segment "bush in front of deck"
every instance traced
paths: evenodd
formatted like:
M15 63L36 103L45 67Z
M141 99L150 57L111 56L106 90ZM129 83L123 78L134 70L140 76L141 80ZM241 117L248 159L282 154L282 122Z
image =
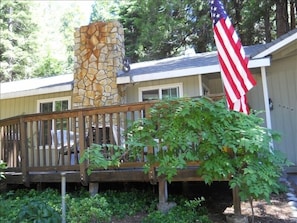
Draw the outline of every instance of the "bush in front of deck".
M178 169L186 168L188 161L196 161L200 164L197 172L204 180L208 184L218 180L229 180L229 185L232 189L238 187L241 200L264 199L269 200L271 194L282 189L279 180L284 167L290 165L281 152L272 147L273 140L280 140L280 135L270 129L263 127L263 119L259 117L259 113L254 111L249 115L234 111L228 111L224 100L214 102L207 98L192 99L190 98L183 98L179 99L169 99L163 100L153 106L150 112L149 118L145 118L134 122L128 130L129 136L127 141L128 147L134 154L138 153L146 147L150 147L154 148L154 153L148 155L145 167L147 172L156 165L157 172L158 176L166 176L169 183L177 173Z

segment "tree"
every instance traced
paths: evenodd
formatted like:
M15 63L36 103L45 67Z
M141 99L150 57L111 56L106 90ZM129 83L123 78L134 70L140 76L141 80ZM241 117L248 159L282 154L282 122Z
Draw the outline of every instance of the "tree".
M125 2L130 2L127 0L112 0L104 1L96 0L92 6L92 11L90 17L90 22L103 21L118 19L118 14L119 14L118 10L121 5L127 3Z
M289 30L288 12L288 1L286 0L276 0L276 25L277 35L278 37L288 32Z
M60 20L61 22L59 29L62 35L62 40L65 47L66 55L64 55L68 58L66 58L65 71L67 72L72 71L74 63L74 36L75 28L79 28L80 24L80 22L82 19L82 12L78 4L70 4L70 6L65 11L62 15Z
M82 11L77 3L67 4L61 4L64 2L54 1L50 1L46 2L35 2L33 11L35 20L38 24L39 31L36 40L39 46L38 55L37 55L39 59L36 64L36 68L34 71L34 76L53 76L62 74L72 72L74 64L74 30L80 26L82 18Z
M27 78L31 77L34 67L36 51L37 47L35 43L36 35L36 24L33 23L30 9L31 1L18 1L2 0L0 3L0 8L1 12L0 17L0 30L1 28L0 37L0 82L10 81Z
M145 147L149 147L154 148L154 153L147 155L147 161L144 168L148 172L155 166L158 176L165 176L169 183L177 173L177 169L182 169L186 167L188 161L197 161L200 163L197 172L204 180L206 184L210 184L214 181L219 180L229 180L229 186L233 189L238 188L240 196L242 200L249 200L252 206L253 199L265 199L269 201L271 193L277 193L281 188L279 182L279 178L282 174L283 168L290 164L280 151L271 148L271 142L280 138L279 134L262 126L263 120L254 113L247 115L234 111L228 111L224 101L213 102L208 98L194 99L181 98L183 99L170 99L161 101L154 105L150 112L149 118L141 119L133 123L127 131L127 135L126 148L130 149L130 154L141 154ZM242 213L234 213L239 215Z

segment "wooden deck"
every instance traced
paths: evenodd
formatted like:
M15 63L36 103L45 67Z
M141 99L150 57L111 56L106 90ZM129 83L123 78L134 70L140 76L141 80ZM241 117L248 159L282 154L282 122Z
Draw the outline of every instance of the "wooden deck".
M32 183L53 182L61 182L61 174L66 172L66 182L81 182L84 186L94 182L140 182L157 183L164 180L157 177L157 167L152 168L147 175L142 169L145 162L146 153L139 154L140 159L133 161L125 161L118 167L106 170L100 169L93 171L91 175L87 175L86 171L88 166L87 162L79 164L78 160L80 156L92 143L101 144L113 144L122 145L125 140L122 135L122 131L126 129L129 124L149 113L149 109L153 104L153 102L140 103L96 108L90 108L45 114L40 114L24 115L3 120L0 120L0 159L7 163L8 167L5 171L6 180L7 184L23 184L28 186ZM174 177L173 181L199 181L203 180L195 173L200 163L193 162L188 164L187 168L178 172L178 175ZM153 149L148 148L147 153L154 153Z

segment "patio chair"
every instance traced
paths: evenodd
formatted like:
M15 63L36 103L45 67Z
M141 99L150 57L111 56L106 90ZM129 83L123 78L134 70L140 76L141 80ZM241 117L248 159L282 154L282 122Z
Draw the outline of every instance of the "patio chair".
M122 128L120 128L119 133L119 137L118 134L118 126L114 125L113 126L112 128L114 140L117 146L121 146L125 147L125 142L124 129Z
M59 151L58 159L57 161L57 165L58 165L60 161L60 157L62 154L67 155L68 155L69 149L67 148L70 148L70 156L74 155L78 155L76 157L77 159L77 164L78 162L78 156L79 151L78 142L79 137L77 136L75 137L75 135L73 131L69 131L69 145L68 142L68 134L67 130L51 130L52 144L52 146L55 146ZM71 164L75 161L71 159ZM75 139L76 137L76 145L75 143ZM63 136L63 141L62 139ZM76 153L75 151L76 149Z

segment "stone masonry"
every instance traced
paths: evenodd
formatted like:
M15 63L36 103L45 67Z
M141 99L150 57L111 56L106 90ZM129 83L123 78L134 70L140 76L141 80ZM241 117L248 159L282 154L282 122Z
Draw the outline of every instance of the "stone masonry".
M125 52L124 49L124 34L122 25L116 21L109 22L98 22L77 28L74 34L75 42L74 54L75 54L74 76L73 99L73 108L91 107L95 107L113 105L123 103L122 99L123 91L117 86L116 82L117 72L121 70L123 65L122 64Z

